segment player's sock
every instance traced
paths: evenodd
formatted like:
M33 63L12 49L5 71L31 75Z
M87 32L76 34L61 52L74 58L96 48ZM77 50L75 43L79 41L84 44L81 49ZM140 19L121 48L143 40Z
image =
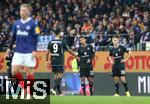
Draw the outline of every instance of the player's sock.
M89 82L90 92L91 95L93 95L93 82Z
M60 76L59 78L55 80L55 84L53 88L55 90L57 87L61 82L62 78Z
M58 93L61 94L62 94L62 92L60 88L60 83L57 87Z
M22 75L19 71L18 73L15 74L15 78L19 81L19 86L22 88L24 88L24 83Z
M81 84L84 95L86 95L86 89L85 82L81 82Z
M28 80L34 80L34 75L32 74L28 74L27 77Z
M33 86L34 75L32 74L28 74L27 77L28 81L31 81L30 86ZM27 89L27 94L30 94L30 89Z
M118 94L119 94L119 83L117 82L115 82L115 93Z
M128 89L128 85L127 82L124 83L123 81L123 85L127 93Z

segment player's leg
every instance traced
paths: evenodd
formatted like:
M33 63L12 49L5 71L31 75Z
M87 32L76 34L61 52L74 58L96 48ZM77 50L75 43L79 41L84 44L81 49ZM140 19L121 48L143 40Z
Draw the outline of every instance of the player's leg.
M57 85L58 83L57 88L59 95L63 95L60 87L61 85L60 86L63 76L63 72L59 72L58 74L57 83Z
M34 78L34 68L36 65L36 60L34 56L33 57L32 53L28 53L30 54L23 54L24 64L26 72L27 79L29 80L33 80Z
M114 81L115 92L114 96L119 96L119 77L117 76L115 76L113 77Z
M90 95L93 95L93 77L90 76L86 79L88 79L90 90Z
M112 67L112 73L114 84L115 92L114 96L119 96L119 73L120 75L118 68L116 67L118 66L114 64Z
M22 55L19 53L14 53L14 57L13 55L11 66L12 64L12 79L14 83L16 80L19 80L19 86L23 88L24 88L24 82L20 80L24 79L23 78L22 75L19 70L21 69L21 66L23 63Z
M30 83L30 86L33 86L34 80L34 70L33 72L34 68L32 67L25 67L26 73L27 81L30 81L29 85ZM27 93L27 98L25 99L31 99L31 92L29 88L28 88L26 89L25 90L26 95Z
M53 65L52 67L52 71L54 74L54 79L53 77L54 81L54 85L51 90L50 89L51 94L56 95L56 91L55 91L57 87L56 82L57 84L58 72L57 74L56 69L55 71Z
M83 75L81 78L80 76L82 90L84 95L86 95L86 88L85 81L85 77Z
M89 83L90 91L90 95L93 95L93 80L94 74L93 70L89 70L87 74L87 76L88 74L87 79Z
M82 69L80 68L79 76L80 78L82 90L84 95L86 95L86 83L85 85L86 74L85 69Z
M120 65L120 76L122 77L120 77L124 87L126 91L126 95L129 96L130 96L130 95L127 82L126 80L126 76L125 73L126 75L125 68L125 64L123 63L121 64Z
M33 57L32 53L28 53L30 54L23 54L24 65L23 63L23 65L25 68L27 80L31 81L30 82L30 86L33 86L34 74L34 68L36 64L36 60L34 56ZM27 99L30 99L31 95L30 97L31 93L31 92L29 88L25 89L26 92L24 93L27 93Z
M126 80L126 76L121 76L121 80L126 91L126 96L130 96L130 91L129 93L128 85Z

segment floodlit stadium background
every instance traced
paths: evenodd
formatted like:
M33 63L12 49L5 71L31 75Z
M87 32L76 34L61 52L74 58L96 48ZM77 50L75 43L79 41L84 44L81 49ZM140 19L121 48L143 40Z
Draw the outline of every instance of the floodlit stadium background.
M11 27L14 21L19 18L19 5L24 2L30 3L33 8L33 18L35 18L38 23L41 32L38 38L38 44L37 48L38 52L37 63L35 70L35 77L41 76L41 78L48 78L52 79L51 69L47 69L45 63L45 53L47 46L48 42L54 38L53 32L57 27L61 30L60 34L69 46L71 48L75 51L79 46L79 36L83 35L87 38L87 42L93 45L96 51L96 56L93 63L94 65L95 76L94 79L94 89L95 95L113 95L113 84L112 79L110 75L111 68L111 64L107 61L108 55L108 48L111 44L111 38L116 34L120 34L121 38L120 43L125 46L132 50L132 55L126 64L127 70L127 78L129 85L129 89L132 96L137 96L150 95L150 31L149 15L150 8L150 4L149 0L30 0L12 0L10 1L4 0L0 2L0 52L0 76L2 77L6 75L6 68L5 61L3 57L9 41L11 32ZM65 56L65 68L66 72L62 81L62 86L66 95L74 95L79 94L80 86L80 82L77 71L76 61L73 57L66 53ZM124 90L121 86L121 95L124 95ZM51 80L51 86L53 83Z

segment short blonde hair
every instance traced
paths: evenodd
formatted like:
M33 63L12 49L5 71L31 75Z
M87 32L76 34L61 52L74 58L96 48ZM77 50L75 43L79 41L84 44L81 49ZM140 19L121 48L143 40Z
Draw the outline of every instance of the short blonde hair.
M28 8L31 13L32 9L32 8L30 4L24 3L25 4L21 4L20 8L23 7Z

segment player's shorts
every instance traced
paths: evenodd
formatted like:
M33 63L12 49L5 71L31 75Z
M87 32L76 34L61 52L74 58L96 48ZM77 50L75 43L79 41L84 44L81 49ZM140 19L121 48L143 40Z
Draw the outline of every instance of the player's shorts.
M81 68L83 69L80 68L79 76L82 77L94 77L94 72L92 68L85 68L87 69Z
M63 73L64 71L64 67L62 66L52 66L52 72L56 73L59 72Z
M6 59L7 70L8 78L12 78L12 74L11 65L11 60Z
M12 60L12 66L15 65L23 66L30 67L35 67L36 63L36 59L35 58L32 54L33 53L21 53L15 52L13 57Z
M117 76L122 77L120 76L125 76L126 72L125 71L125 64L124 63L121 63L117 64L113 64L112 69L112 76Z

